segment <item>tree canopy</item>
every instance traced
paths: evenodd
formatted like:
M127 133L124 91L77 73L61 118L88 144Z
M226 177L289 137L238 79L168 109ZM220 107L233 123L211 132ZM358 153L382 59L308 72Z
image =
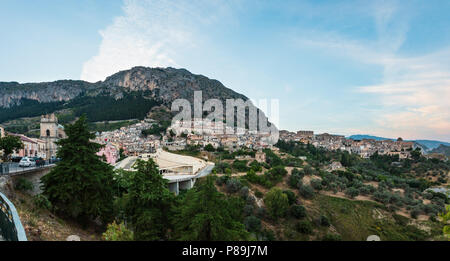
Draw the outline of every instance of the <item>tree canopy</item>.
M7 161L12 153L17 150L22 149L24 145L20 139L20 137L8 135L4 137L0 138L0 151L3 151L3 161Z
M228 198L223 194L218 192L214 184L214 176L208 176L202 183L187 192L184 198L176 208L176 212L174 220L176 236L176 239L183 240L229 241L234 240L244 240L248 239L249 235L244 226L240 221L242 219L241 214L242 206L239 206L240 203L232 198Z
M131 222L134 234L136 240L158 240L167 238L167 231L170 226L170 220L169 220L171 208L174 200L174 194L169 191L168 186L168 181L161 175L155 162L151 158L147 161L138 160L136 166L137 171L133 174L129 188L129 192L127 196L128 200L126 206L126 213Z
M101 149L102 145L89 141L96 137L89 132L86 117L82 116L74 124L66 126L65 130L68 137L57 142L60 147L56 155L62 159L48 174L42 177L42 186L43 192L51 202L57 212L83 220L92 219L99 217L104 221L109 221L112 217L113 189L113 168L102 160L96 153Z
M274 187L268 192L264 198L264 202L272 218L276 220L281 217L285 216L286 212L288 211L289 205L289 201L288 197L280 188Z

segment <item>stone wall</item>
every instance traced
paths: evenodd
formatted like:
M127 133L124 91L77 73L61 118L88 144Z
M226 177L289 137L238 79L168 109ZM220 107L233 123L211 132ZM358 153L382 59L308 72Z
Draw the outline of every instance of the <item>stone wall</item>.
M21 175L15 176L12 177L12 184L16 184L15 183L19 178L23 178L29 181L33 184L33 190L28 192L28 193L32 195L36 195L42 193L42 191L40 187L42 183L41 182L41 178L45 175L50 172L51 168L44 168L40 169L36 169L35 171L26 173Z

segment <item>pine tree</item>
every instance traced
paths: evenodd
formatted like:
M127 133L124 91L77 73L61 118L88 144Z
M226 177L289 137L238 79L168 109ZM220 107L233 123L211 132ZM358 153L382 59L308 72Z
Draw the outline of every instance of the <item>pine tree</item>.
M175 195L168 190L168 181L163 178L155 162L151 158L147 161L138 160L135 167L137 171L133 176L127 197L126 212L128 218L130 219L136 240L157 240L166 239L168 229L170 224L169 220L170 212Z
M90 141L96 136L89 132L86 117L82 116L74 124L66 126L65 130L68 137L57 142L60 147L56 155L62 159L50 172L41 179L43 184L42 187L44 193L51 202L57 212L77 219L82 222L99 217L105 222L110 221L112 217L113 201L113 169L96 154L101 149L102 145Z
M242 207L237 201L231 199L227 199L224 194L218 192L214 185L214 176L208 176L205 181L197 187L192 189L187 192L184 198L177 208L174 220L176 237L180 240L195 240L218 241L247 240L249 235L244 226L240 221L240 215Z

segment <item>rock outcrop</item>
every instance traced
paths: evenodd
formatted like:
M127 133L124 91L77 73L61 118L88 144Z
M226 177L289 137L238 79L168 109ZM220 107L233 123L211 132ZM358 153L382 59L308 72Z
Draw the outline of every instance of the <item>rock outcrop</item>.
M43 103L62 101L68 101L84 93L89 95L108 94L119 100L125 92L140 91L149 91L155 96L168 103L178 98L184 98L190 100L193 98L193 91L202 90L204 99L215 98L223 99L234 98L240 98L247 100L245 96L235 92L231 89L227 88L217 80L213 80L201 75L195 75L184 69L135 67L129 70L119 72L109 77L104 81L95 83L91 83L83 81L65 80L43 83L28 83L22 84L15 82L0 82L0 107L7 108L16 105L20 105L22 99L34 100Z

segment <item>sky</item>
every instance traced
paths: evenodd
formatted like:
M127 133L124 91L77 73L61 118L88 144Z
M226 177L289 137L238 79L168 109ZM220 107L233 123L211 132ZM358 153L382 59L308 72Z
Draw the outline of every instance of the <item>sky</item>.
M308 130L346 135L368 134L392 138L450 140L450 8L450 0L336 1L297 1L179 0L42 0L38 1L18 0L0 0L0 81L37 82L65 79L80 79L93 82L102 80L116 72L138 66L185 68L193 73L219 80L226 86L256 101L279 99L279 128L293 131Z

